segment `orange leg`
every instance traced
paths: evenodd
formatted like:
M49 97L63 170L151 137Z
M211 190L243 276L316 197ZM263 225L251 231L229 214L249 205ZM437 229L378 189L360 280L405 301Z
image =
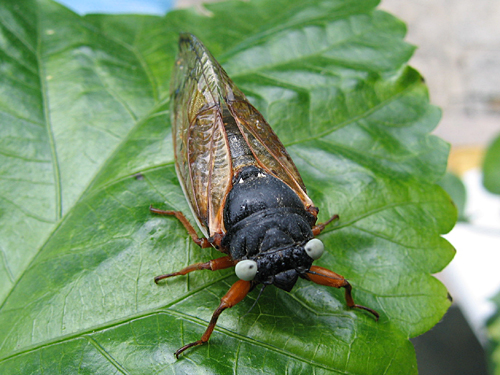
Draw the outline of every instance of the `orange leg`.
M238 303L243 300L250 290L251 286L251 282L242 280L238 280L237 282L233 284L229 291L221 298L221 302L219 306L215 311L212 316L211 320L205 332L202 336L200 340L193 342L182 347L178 349L175 353L176 358L178 358L180 354L189 348L200 345L206 343L209 339L216 325L218 319L221 313L226 309L232 307Z
M318 225L313 226L312 231L314 235L315 236L319 235L324 229L325 227L333 221L339 218L339 215L335 214L328 220L324 223L316 224Z
M200 270L209 270L214 271L223 269L231 267L235 265L235 261L229 256L225 256L223 257L214 259L204 263L196 263L189 266L177 272L172 273L158 276L154 278L155 283L163 279L175 276L181 275L185 275L190 272Z
M211 247L213 245L206 238L202 237L200 238L193 227L181 211L177 211L159 210L150 206L149 208L150 212L161 215L166 215L175 216L183 225L193 240L196 244L203 248Z
M379 314L375 310L361 305L355 304L351 293L352 287L346 279L342 276L332 271L322 267L316 266L311 266L310 270L307 272L306 276L312 281L318 284L338 288L345 287L345 297L348 307L353 308L357 308L362 309L369 312L374 315L378 322Z

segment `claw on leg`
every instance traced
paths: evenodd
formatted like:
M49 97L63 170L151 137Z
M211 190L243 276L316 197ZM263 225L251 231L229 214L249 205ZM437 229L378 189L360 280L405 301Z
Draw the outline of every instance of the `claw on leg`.
M332 271L322 267L316 266L311 266L310 270L306 274L309 279L317 284L322 285L338 288L345 288L345 296L346 302L348 307L352 308L356 308L364 310L374 315L375 318L378 322L379 315L376 311L368 307L356 304L355 303L352 296L352 287L348 281L342 276Z
M200 340L185 345L178 349L175 353L176 358L178 359L180 354L186 350L192 347L204 344L208 341L217 323L217 321L220 315L225 309L230 308L242 301L251 289L251 282L242 280L238 280L221 299L221 302L219 306L214 312L211 319L209 324L205 332L202 336Z

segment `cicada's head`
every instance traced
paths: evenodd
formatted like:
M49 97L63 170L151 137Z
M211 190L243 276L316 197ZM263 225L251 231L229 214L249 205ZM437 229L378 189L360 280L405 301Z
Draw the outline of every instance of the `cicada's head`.
M241 280L252 281L256 284L273 285L288 292L293 288L298 278L308 272L313 262L321 257L324 251L324 246L321 240L314 238L303 243L291 245L266 251L238 262L235 268L235 273Z

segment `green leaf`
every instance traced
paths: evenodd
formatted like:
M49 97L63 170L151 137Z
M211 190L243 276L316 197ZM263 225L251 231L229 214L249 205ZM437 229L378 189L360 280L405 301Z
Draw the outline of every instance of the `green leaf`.
M430 275L443 269L454 256L454 248L439 235L452 229L457 213L445 192L435 184L445 173L448 146L430 133L439 121L440 111L429 104L427 90L418 73L406 64L414 49L403 41L405 24L375 8L377 1L265 0L224 2L206 5L209 16L190 10L171 11L165 17L100 15L81 17L49 0L4 0L0 6L0 374L68 373L285 373L416 374L415 352L408 339L428 330L441 319L449 305L446 288ZM223 313L208 345L190 350L177 361L172 354L179 347L200 337L221 297L236 279L232 270L194 273L155 285L152 277L221 255L216 251L196 248L177 219L150 215L148 206L181 210L194 222L176 178L170 133L168 87L180 30L192 32L202 40L275 129L288 148L301 173L322 220L337 212L341 219L320 235L328 250L318 263L343 275L353 284L355 301L377 310L382 315L379 323L366 313L347 309L341 292L300 280L290 294L268 287L252 312L245 315L258 295L256 290L235 307Z
M467 221L467 218L465 214L465 207L467 196L467 192L464 184L460 178L456 175L448 171L444 176L438 183L449 195L455 205L456 205L458 214L458 221Z
M487 190L495 194L500 194L500 136L498 136L491 144L488 148L484 159L483 166L483 183Z

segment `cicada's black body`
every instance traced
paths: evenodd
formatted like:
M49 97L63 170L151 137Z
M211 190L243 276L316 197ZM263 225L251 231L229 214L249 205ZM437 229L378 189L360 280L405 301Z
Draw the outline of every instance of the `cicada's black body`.
M240 278L223 298L202 338L181 348L176 352L177 356L187 348L207 342L221 312L239 302L258 284L273 285L289 292L300 277L323 285L346 288L347 306L362 308L379 317L374 310L353 303L350 284L341 276L329 270L311 264L322 255L323 249L321 241L315 238L336 215L326 223L316 225L318 210L307 195L305 186L296 167L284 147L260 113L248 102L245 96L234 84L203 44L190 34L182 34L179 42L180 50L173 73L171 85L171 115L177 175L197 222L206 238L199 238L188 220L181 212L151 209L154 213L174 215L182 222L195 242L202 247L213 246L227 255L209 262L193 264L180 271L156 277L155 281L203 269L216 270L235 266L236 275Z
M257 262L258 272L253 280L255 283L272 284L289 292L294 285L299 275L308 271L314 260L304 252L303 247L306 242L314 237L312 229L317 218L307 211L295 192L279 179L260 169L252 166L243 168L233 182L233 187L228 195L224 209L224 225L226 229L226 233L221 243L222 247L229 249L229 253L234 260L253 259Z

